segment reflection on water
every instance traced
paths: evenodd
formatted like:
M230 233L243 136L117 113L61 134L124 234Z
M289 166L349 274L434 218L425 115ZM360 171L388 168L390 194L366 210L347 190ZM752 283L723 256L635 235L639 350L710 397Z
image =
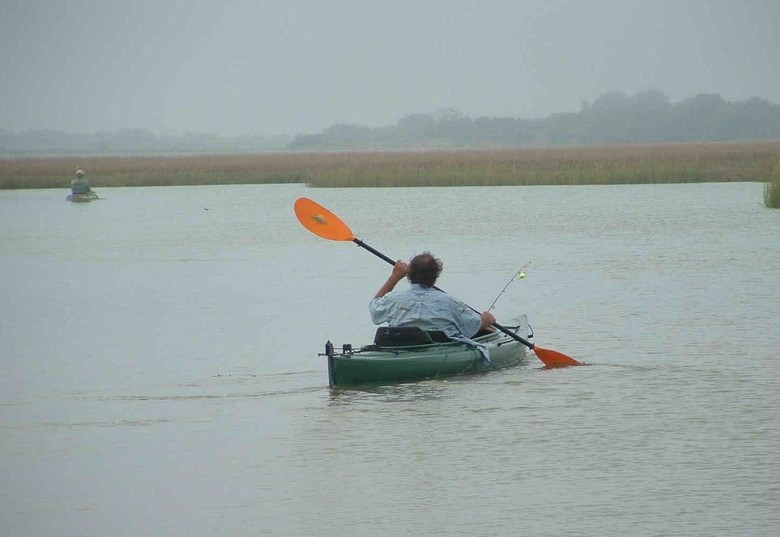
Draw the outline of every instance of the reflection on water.
M74 206L57 191L0 191L0 366L0 457L0 534L4 536L167 535L637 535L773 535L780 526L777 462L780 458L779 313L775 289L780 260L780 212L764 209L758 183L587 187L531 187L320 190L291 185L103 189L104 202ZM339 214L363 240L395 259L430 250L445 260L441 286L478 309L487 307L517 269L532 260L527 278L507 288L494 311L502 325L527 312L538 344L596 365L547 371L531 352L525 365L488 374L346 389L329 389L322 349L325 341L368 343L373 332L366 305L389 272L389 266L354 245L320 240L298 225L291 207L298 196L309 196ZM425 233L420 233L420 214L426 214Z
M446 395L447 380L439 379L430 381L426 380L415 382L410 382L393 385L371 385L348 387L330 387L329 404L336 406L344 405L348 406L363 403L411 403L436 400Z

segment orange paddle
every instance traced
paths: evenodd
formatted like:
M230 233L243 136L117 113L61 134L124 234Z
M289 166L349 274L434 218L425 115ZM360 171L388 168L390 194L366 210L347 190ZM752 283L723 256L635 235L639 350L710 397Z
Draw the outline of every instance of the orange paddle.
M303 226L313 233L323 238L338 241L351 241L394 266L396 261L376 250L357 238L347 224L329 210L308 198L300 198L293 204L296 216ZM497 323L493 323L494 327L523 344L533 351L546 367L563 367L584 364L564 354L554 350L542 348L526 340ZM478 313L476 309L468 307Z

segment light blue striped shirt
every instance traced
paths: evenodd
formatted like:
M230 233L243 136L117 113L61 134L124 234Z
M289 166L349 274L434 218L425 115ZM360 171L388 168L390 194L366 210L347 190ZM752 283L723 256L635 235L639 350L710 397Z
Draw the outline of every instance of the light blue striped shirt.
M473 337L481 328L481 316L453 297L432 287L428 288L412 283L408 290L392 292L382 297L372 299L369 304L369 309L373 323L378 325L386 322L391 326L416 326L428 331L442 331L449 337L456 339Z

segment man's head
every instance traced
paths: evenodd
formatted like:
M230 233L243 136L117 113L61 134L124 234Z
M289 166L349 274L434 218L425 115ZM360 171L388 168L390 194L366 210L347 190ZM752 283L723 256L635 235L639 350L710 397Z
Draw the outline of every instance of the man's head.
M407 277L411 283L419 284L424 287L433 287L438 277L442 271L443 265L441 261L428 252L424 252L413 257L409 264Z
M83 177L85 174L86 173L82 170L78 168L77 167L75 174L76 172L76 176L79 178Z

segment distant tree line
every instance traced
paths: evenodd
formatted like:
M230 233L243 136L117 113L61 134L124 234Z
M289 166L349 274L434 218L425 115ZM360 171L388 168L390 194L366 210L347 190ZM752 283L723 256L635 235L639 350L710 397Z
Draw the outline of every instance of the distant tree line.
M673 104L661 90L645 90L631 96L618 92L605 93L592 102L584 102L578 112L557 114L541 119L522 119L507 117L468 117L452 107L431 114L419 113L407 115L391 126L372 127L358 124L335 124L316 134L266 137L262 136L223 137L213 134L191 133L179 136L156 135L146 130L135 129L89 134L74 134L57 131L41 130L14 133L0 128L0 155L125 154L245 153L271 151L296 151L480 147L516 147L670 142L733 141L780 139L780 105L756 97L731 103L718 94L700 94Z
M661 90L645 90L631 96L618 92L604 93L593 102L584 102L579 112L557 114L541 119L521 119L506 117L467 117L454 108L444 109L432 114L413 114L402 117L395 126L372 128L364 125L336 124L317 134L302 135L294 138L289 147L294 150L324 150L362 148L471 147L617 144L666 142L719 141L739 141L763 139L780 139L780 106L758 97L730 103L718 94L700 94L673 104Z

